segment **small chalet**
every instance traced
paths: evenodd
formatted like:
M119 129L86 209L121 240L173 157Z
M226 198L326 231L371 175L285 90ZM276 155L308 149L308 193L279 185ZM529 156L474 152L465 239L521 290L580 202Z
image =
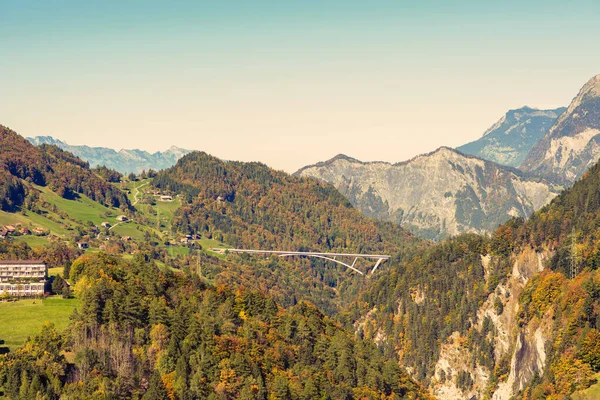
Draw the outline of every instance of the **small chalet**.
M78 248L83 249L87 249L89 247L87 242L82 241L77 243L78 247Z
M160 201L166 202L173 201L173 200L172 196L166 195L161 195L160 197Z
M110 228L111 226L109 222L105 221L101 223L101 226L105 228Z
M128 217L124 215L119 215L116 219L117 221L124 222L128 221Z

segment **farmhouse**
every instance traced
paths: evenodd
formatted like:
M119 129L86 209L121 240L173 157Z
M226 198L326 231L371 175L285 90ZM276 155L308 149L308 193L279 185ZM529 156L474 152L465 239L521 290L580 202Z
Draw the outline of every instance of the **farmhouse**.
M44 291L44 287L46 280L46 265L43 261L37 260L2 260L0 263L0 293L7 293L13 296L23 297L43 295Z
M116 219L121 222L125 222L128 221L128 217L124 215L119 215Z
M169 201L173 201L173 200L172 196L166 195L161 195L160 197L160 201L167 202L165 201L171 202Z

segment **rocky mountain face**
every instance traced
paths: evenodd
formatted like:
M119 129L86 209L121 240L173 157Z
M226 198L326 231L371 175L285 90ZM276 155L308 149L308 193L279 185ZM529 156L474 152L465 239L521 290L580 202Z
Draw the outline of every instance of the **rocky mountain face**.
M509 111L497 122L487 130L481 138L457 148L460 152L477 156L506 166L518 167L525 159L534 146L548 131L553 125L557 119L566 109L564 107L551 110L540 110L528 107Z
M597 75L585 84L566 110L542 139L537 142L519 168L526 172L547 178L566 186L570 186L590 168L600 157L600 75Z
M341 155L325 162L303 168L295 175L312 177L331 183L368 217L388 220L399 223L421 236L430 239L440 239L463 232L478 232L489 231L513 216L525 217L549 202L556 194L555 190L544 181L527 179L514 170L491 162L462 154L450 148L443 147L431 153L419 156L409 161L396 164L381 162L366 163Z
M102 165L125 174L132 172L137 173L150 169L157 170L165 169L174 165L181 157L191 152L191 150L181 149L174 146L163 152L150 153L146 151L136 149L115 151L114 149L101 147L92 147L85 145L70 145L62 141L49 136L39 136L26 139L36 146L43 144L51 144L71 153L88 162L93 167Z
M600 241L600 163L596 163L580 180L526 220L514 219L502 225L489 236L466 234L451 238L414 255L399 259L362 294L348 314L356 332L394 350L413 376L428 386L432 394L441 399L539 399L596 398L600 386L595 378L600 369ZM591 393L589 397L574 395L585 391Z

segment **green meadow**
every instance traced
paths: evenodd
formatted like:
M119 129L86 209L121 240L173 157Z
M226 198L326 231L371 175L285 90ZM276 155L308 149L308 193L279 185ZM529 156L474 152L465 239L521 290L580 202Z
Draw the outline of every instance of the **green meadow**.
M2 328L0 331L0 341L4 342L1 346L6 346L12 351L24 344L28 337L32 336L40 332L42 325L46 322L52 322L58 330L62 330L66 328L69 322L69 318L73 312L78 303L78 299L64 299L57 296L41 299L31 299L19 300L15 302L0 302L0 325Z

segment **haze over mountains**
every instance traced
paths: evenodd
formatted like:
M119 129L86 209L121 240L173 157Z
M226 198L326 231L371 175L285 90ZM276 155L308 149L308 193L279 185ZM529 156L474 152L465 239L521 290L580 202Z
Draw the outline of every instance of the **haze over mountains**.
M168 168L175 164L182 156L191 152L191 150L182 149L174 146L165 151L152 153L143 150L135 149L128 150L124 149L117 151L111 148L99 147L92 147L85 145L70 145L62 141L49 136L37 136L27 138L33 145L48 144L55 145L60 148L67 151L88 162L93 167L105 165L104 166L116 170L124 174L132 173L139 173L148 169L159 170Z
M567 109L537 110L527 107L510 111L484 133L482 138L458 148L459 152L444 148L401 163L366 163L341 155L330 160L300 169L296 174L303 176L310 176L332 183L356 206L368 216L397 222L426 238L437 239L463 232L485 232L514 216L526 217L550 201L561 189L570 185L599 159L600 149L597 139L600 132L600 75L586 83ZM470 153L480 158L465 155L461 152Z
M397 222L425 238L438 239L464 232L481 232L491 230L511 217L525 217L551 200L558 192L547 182L525 178L515 170L508 169L492 162L464 155L450 148L442 147L432 153L418 156L406 162L395 164L379 162L365 163L343 156L338 156L326 162L304 168L297 172L298 176L314 177L331 183L367 216Z
M180 382L172 389L182 398L189 394L206 399L213 393L227 393L228 398L241 398L250 393L282 393L282 398L311 399L330 394L334 398L428 397L416 380L441 399L489 398L494 400L563 398L594 385L600 362L600 163L586 171L584 166L596 157L598 84L595 77L531 150L527 160L544 153L544 159L527 173L445 147L402 163L366 163L341 155L329 161L304 168L293 176L258 163L224 161L199 151L184 156L173 166L141 181L108 181L75 156L52 145L34 146L11 130L0 126L0 190L6 201L0 204L2 220L34 230L44 224L50 234L34 238L9 237L0 241L0 258L52 255L50 263L68 266L82 304L67 334L48 332L60 346L44 346L38 337L21 350L0 359L0 378L13 398L35 376L44 390L81 397L86 391L100 390L102 380L128 383L120 396L128 399L148 388L138 382ZM204 245L221 247L390 253L390 262L366 278L319 259L284 259L210 252ZM523 117L506 115L507 132L536 125L522 121L554 117L522 109ZM57 368L33 368L37 350L52 347ZM130 218L123 231L95 226L122 213ZM457 234L436 244L417 238L398 225L374 219L391 219L426 237L437 239ZM116 360L125 353L129 362L102 367L100 359ZM74 242L84 239L90 247L84 256ZM576 175L583 175L571 188L559 192ZM77 355L72 363L60 355L63 350ZM155 364L145 364L154 351L160 351ZM233 384L225 387L222 378L234 376ZM121 340L129 344L124 347L106 345ZM120 258L125 253L135 253L133 261ZM97 367L96 375L89 373L88 361ZM489 236L467 232L488 231ZM520 144L524 135L514 135Z

